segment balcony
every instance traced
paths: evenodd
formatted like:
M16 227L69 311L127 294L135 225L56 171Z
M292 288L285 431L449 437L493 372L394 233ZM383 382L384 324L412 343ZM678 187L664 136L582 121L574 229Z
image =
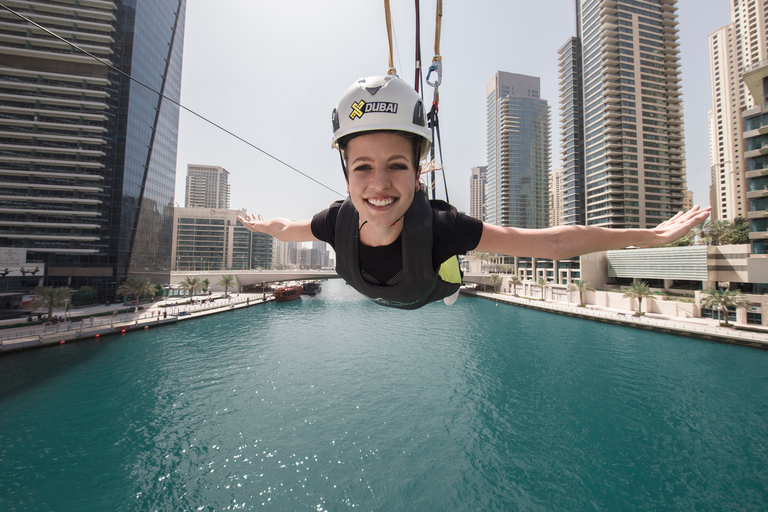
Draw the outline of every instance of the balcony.
M746 66L743 75L743 79L745 84L748 88L752 97L760 99L758 102L759 104L764 97L763 84L763 80L768 74L768 59Z

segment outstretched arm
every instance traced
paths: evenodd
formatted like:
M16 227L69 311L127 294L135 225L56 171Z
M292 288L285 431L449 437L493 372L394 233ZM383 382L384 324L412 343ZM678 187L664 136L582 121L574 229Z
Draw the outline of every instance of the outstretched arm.
M592 226L560 226L543 229L526 229L496 226L484 223L482 235L476 251L524 257L532 257L552 259L565 259L576 256L604 250L619 249L632 245L646 247L670 243L682 237L708 217L711 208L700 209L696 206L687 212L681 212L653 229L615 229Z
M278 219L265 220L259 215L248 214L244 216L238 216L237 219L245 227L252 231L266 233L282 241L319 241L311 232L311 220L293 221L278 218Z

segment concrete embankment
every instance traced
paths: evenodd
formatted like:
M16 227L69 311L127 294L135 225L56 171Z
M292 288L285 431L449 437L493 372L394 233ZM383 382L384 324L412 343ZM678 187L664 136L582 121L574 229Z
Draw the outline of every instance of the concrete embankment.
M505 294L484 292L462 289L462 294L512 305L580 318L614 324L639 329L650 330L757 348L768 349L768 333L747 331L753 326L736 324L732 327L722 327L717 320L697 318L679 318L653 314L635 315L631 312L613 310L591 306L581 307L569 304L514 296Z
M169 302L154 304L146 311L139 313L124 313L106 317L94 317L67 322L61 322L54 326L24 326L11 328L0 331L0 353L26 349L37 348L80 340L120 334L162 326L205 316L263 304L274 300L272 296L263 297L260 293L252 296L242 295L236 298L219 299L212 302L204 301L199 304L182 305Z

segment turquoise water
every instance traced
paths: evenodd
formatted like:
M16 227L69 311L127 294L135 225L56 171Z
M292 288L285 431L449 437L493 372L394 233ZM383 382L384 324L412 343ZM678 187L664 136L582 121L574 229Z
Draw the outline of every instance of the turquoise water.
M464 298L449 308L439 303L410 313L375 306L338 281L331 281L316 298L255 307L122 336L2 355L0 364L0 511L218 511L225 510L328 511L351 510L404 511L486 510L490 511L767 510L768 502L768 352L625 328Z

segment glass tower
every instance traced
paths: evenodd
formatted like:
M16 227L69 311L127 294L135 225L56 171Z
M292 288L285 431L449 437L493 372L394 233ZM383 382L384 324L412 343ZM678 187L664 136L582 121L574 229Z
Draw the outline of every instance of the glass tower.
M584 120L585 211L587 224L621 228L653 227L684 207L686 188L684 154L683 114L680 87L679 53L676 0L577 0L577 29L581 47L581 72ZM572 180L567 186L578 187L578 182Z
M487 158L485 204L485 221L494 225L528 228L544 228L549 226L548 176L550 164L550 108L547 102L539 97L540 78L504 72L498 72L486 87L487 111Z
M4 291L29 289L29 285L68 286L75 290L86 285L95 288L102 299L114 299L116 287L130 274L150 277L154 283L169 282L179 106L9 12L2 12L0 25L5 36L0 43L0 130L3 149L0 153L0 253L14 256L10 276L16 267L39 268L35 284L26 276L3 281ZM42 0L13 4L18 13L43 26L178 102L180 91L185 0L63 2Z

